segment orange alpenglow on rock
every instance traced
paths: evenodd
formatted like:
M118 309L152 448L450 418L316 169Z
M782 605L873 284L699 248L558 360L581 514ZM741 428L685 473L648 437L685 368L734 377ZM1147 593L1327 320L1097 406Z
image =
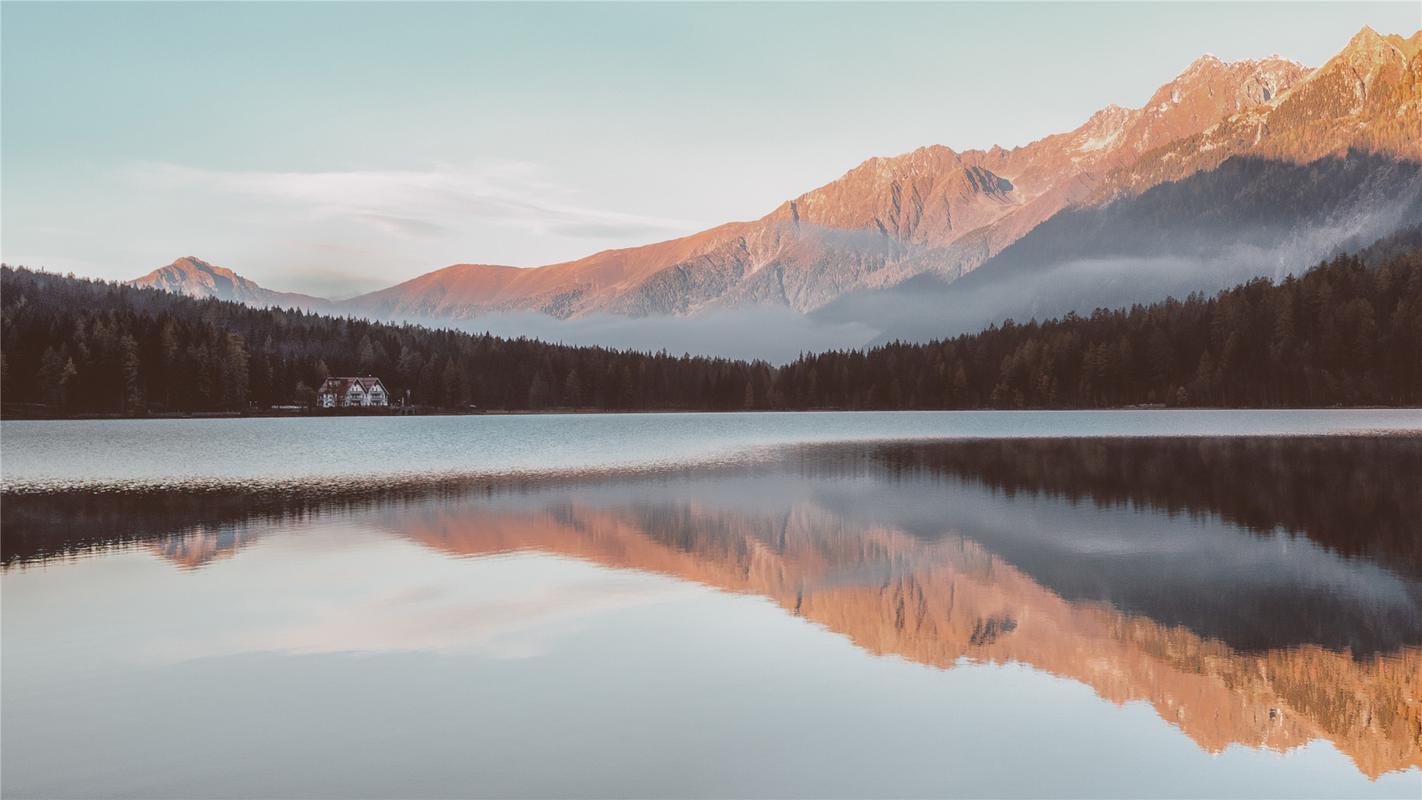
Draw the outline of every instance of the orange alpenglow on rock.
M1407 38L1364 29L1317 71L1279 57L1228 63L1208 54L1196 60L1139 108L1105 107L1073 131L1051 135L1021 147L963 151L935 144L895 157L869 159L833 182L788 201L758 220L729 223L689 236L644 246L603 251L574 261L527 269L487 264L457 264L339 303L263 289L225 270L188 257L134 282L188 294L388 318L461 320L492 312L537 311L563 319L601 312L632 315L684 314L763 303L808 313L856 290L892 286L925 272L952 279L969 272L1067 206L1100 203L1216 167L1233 155L1251 155L1300 163L1355 150L1422 161L1422 30Z
M201 299L206 298L237 302L255 306L293 307L311 309L320 309L330 305L328 301L307 295L268 290L226 268L215 265L188 255L128 283L131 285L157 289Z
M937 144L895 157L869 159L835 181L790 200L757 221L731 223L687 237L641 247L606 251L576 261L530 269L471 264L452 266L350 302L378 316L464 318L491 311L534 310L565 318L600 311L628 314L686 314L721 307L765 303L811 312L851 290L891 285L928 270L954 277L975 267L1065 206L1092 198L1103 176L1135 161L1142 153L1197 133L1221 119L1279 95L1310 74L1307 67L1279 58L1227 63L1206 56L1159 89L1145 108L1103 108L1077 129L1016 148L961 152Z

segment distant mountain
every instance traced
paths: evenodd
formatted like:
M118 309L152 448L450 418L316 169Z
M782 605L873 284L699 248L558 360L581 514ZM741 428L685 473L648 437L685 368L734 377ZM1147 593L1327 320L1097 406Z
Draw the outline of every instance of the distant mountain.
M565 318L601 311L630 315L680 314L752 304L781 305L804 313L855 289L891 285L928 270L953 277L970 270L1068 204L1091 198L1103 176L1135 161L1144 152L1197 133L1229 115L1272 99L1310 74L1306 67L1278 58L1229 64L1204 56L1163 87L1141 109L1105 108L1073 131L1044 138L1022 148L959 152L943 146L926 147L898 157L869 159L837 180L785 203L760 220L727 224L687 237L642 247L605 251L580 260L531 269L474 264L455 265L350 301L349 310L384 317L467 319L490 311L534 310Z
M230 270L188 255L127 283L134 286L154 288L195 298L213 298L256 306L294 307L315 310L330 309L331 301L302 294L275 291L264 288Z
M459 324L501 312L534 312L564 319L610 314L630 317L698 315L753 306L878 327L918 338L959 332L967 321L1158 298L1164 290L1217 289L1255 274L1276 274L1397 229L1415 212L1415 165L1422 162L1422 30L1406 39L1365 28L1317 71L1278 57L1229 63L1206 54L1135 109L1107 106L1074 130L1011 149L956 151L937 144L895 157L869 159L829 184L787 201L759 220L729 223L693 235L646 246L605 251L574 261L529 269L461 263L340 303L269 291L196 259L183 259L138 281L197 296L217 296L260 305L294 305L378 318ZM968 288L1005 284L1011 277L1016 295L993 292L991 303L965 299ZM1054 270L1070 260L1111 264L1112 270L1087 273ZM945 296L943 286L981 268L982 277ZM923 313L906 313L894 306L903 297ZM1054 282L1029 276L1051 272ZM1166 183L1180 188L1152 194ZM1132 272L1130 259L1147 265Z

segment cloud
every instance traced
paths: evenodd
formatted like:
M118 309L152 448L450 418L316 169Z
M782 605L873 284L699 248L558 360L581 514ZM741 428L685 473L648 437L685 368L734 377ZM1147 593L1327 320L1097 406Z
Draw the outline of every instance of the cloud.
M447 227L434 223L421 220L376 213L366 213L357 217L389 233L407 236L436 236L450 231Z
M145 189L202 189L220 195L252 198L283 209L298 207L313 221L340 220L403 238L430 238L457 232L473 223L493 224L537 234L579 238L637 237L652 234L676 235L698 229L699 225L690 221L605 210L578 203L573 190L548 179L538 165L512 161L492 161L476 165L416 170L286 171L242 171L214 170L167 163L144 164L132 169L132 175Z

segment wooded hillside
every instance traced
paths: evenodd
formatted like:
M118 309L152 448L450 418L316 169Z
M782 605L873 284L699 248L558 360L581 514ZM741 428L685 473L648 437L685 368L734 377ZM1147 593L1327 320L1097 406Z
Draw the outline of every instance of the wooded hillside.
M0 285L0 378L5 404L42 404L55 414L251 410L282 404L311 404L316 386L328 375L377 375L396 398L441 408L659 410L803 409L1090 408L1138 404L1257 407L1422 404L1422 230L1414 229L1355 255L1342 256L1279 284L1259 279L1221 293L1037 323L1009 324L945 341L808 355L789 365L567 346L187 298L162 292L6 267Z

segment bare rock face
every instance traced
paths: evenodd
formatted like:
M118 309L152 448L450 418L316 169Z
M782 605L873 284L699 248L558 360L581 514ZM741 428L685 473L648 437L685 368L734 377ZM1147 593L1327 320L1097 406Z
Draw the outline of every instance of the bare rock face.
M1412 160L1422 160L1422 30L1407 39L1395 35L1384 36L1364 27L1345 48L1317 70L1283 91L1271 93L1267 101L1231 115L1194 134L1152 151L1111 177L1106 189L1109 194L1136 193L1164 181L1177 180L1204 169L1212 169L1233 155L1251 155L1302 163L1355 150Z
M266 289L226 268L215 265L188 255L128 283L134 286L152 288L201 299L212 298L263 307L272 306L320 310L330 305L328 301L302 294L281 292Z

